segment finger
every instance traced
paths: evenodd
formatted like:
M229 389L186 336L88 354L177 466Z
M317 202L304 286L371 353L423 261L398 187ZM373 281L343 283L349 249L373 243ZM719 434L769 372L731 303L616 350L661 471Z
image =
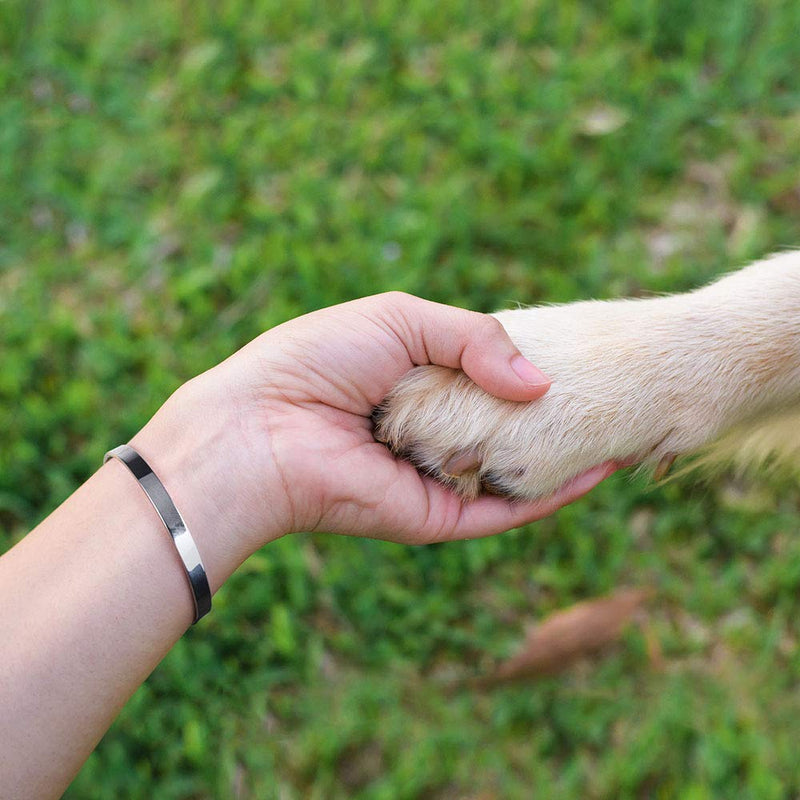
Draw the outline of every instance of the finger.
M596 466L572 479L549 497L527 502L514 501L494 496L485 496L464 505L462 512L456 524L450 531L440 532L440 541L480 538L509 530L543 518L580 498L616 471L620 467L616 462L610 461Z
M415 364L435 364L462 369L473 381L490 394L507 400L528 401L541 397L550 387L550 379L522 355L497 319L491 316L422 300L408 295L401 309L407 323L409 340L405 343Z

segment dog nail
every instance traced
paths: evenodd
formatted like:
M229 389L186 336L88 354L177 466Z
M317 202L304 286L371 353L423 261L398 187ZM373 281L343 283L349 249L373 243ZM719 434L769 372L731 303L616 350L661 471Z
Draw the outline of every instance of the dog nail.
M654 479L657 481L662 479L669 471L676 458L676 454L669 454L661 458L656 467L654 473Z

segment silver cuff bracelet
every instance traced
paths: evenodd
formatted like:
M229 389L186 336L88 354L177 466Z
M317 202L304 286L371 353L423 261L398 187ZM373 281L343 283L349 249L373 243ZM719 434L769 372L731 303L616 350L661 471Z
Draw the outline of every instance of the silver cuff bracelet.
M206 573L196 545L184 521L163 485L145 460L129 445L122 445L105 453L103 464L114 457L125 464L137 480L163 522L171 536L185 568L191 590L194 606L194 625L211 610L211 593Z

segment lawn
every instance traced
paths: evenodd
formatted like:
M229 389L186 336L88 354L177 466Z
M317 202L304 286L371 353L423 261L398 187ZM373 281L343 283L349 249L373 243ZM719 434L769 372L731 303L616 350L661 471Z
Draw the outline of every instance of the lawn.
M214 3L5 0L0 15L0 551L12 545L97 467L105 450L131 437L176 387L274 324L319 307L392 288L487 312L508 305L684 290L768 252L800 242L800 3L776 0L428 2L389 0L329 3L220 0ZM583 500L538 524L488 540L417 548L312 534L278 541L255 555L218 595L213 613L185 636L133 698L67 793L67 798L465 800L532 798L792 798L800 794L800 492L791 478L723 475L703 482L692 475L658 486L628 474L615 476ZM645 627L632 627L610 652L546 680L480 692L459 683L511 653L526 625L572 603L625 586L654 586Z

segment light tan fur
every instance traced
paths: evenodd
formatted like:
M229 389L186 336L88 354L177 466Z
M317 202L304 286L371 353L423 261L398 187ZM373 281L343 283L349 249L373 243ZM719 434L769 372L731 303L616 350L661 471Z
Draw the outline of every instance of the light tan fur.
M657 464L678 456L703 451L708 459L725 458L739 463L800 457L800 251L771 256L691 293L635 300L593 301L498 312L496 316L524 355L553 378L552 387L542 399L529 403L515 403L488 396L459 371L433 366L417 367L401 380L376 413L375 437L468 497L484 488L513 496L533 498L549 494L579 472L611 459Z

